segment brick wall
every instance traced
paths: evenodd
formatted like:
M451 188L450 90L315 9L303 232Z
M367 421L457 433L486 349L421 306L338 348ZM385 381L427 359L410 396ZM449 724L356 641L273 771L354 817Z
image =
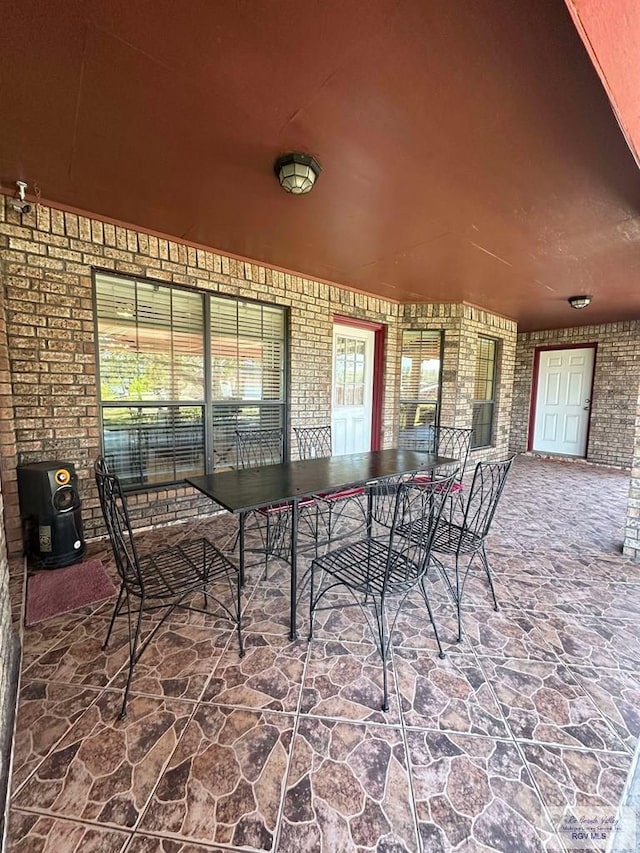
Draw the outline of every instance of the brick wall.
M4 834L9 778L10 757L17 687L17 664L19 657L19 645L13 627L9 581L9 566L6 547L5 524L0 524L0 848ZM15 456L15 447L13 439L13 429L5 316L3 291L0 287L0 475L0 519L5 519L3 487L7 458L11 464ZM6 482L15 486L10 464ZM0 258L0 276L3 262Z
M634 453L636 409L640 379L640 321L629 321L602 325L520 334L517 343L511 427L511 448L521 452L527 449L534 355L536 347L591 343L597 344L589 438L587 452L587 461L627 468L631 466Z
M471 465L480 460L503 458L508 453L517 328L514 322L469 305L459 304L424 304L403 306L400 335L403 329L429 329L445 331L442 371L441 414L440 422L446 425L467 428L472 426L475 373L479 336L489 337L498 341L496 405L496 417L494 427L494 446L489 449L482 449L471 453L469 461ZM400 368L399 360L396 368L398 375Z
M394 446L397 434L401 329L411 327L446 329L443 401L448 423L470 425L470 397L475 345L460 346L461 336L481 333L502 339L504 364L495 456L507 451L503 422L509 415L512 350L515 345L515 324L469 306L441 305L406 306L308 279L77 214L39 205L34 215L22 217L6 207L0 195L0 236L4 267L12 399L7 415L16 419L9 430L16 435L12 458L9 452L5 476L10 487L8 535L12 551L21 549L17 499L15 491L15 463L60 458L74 463L78 472L87 537L103 531L90 466L100 451L92 290L93 267L189 286L221 294L261 299L290 308L291 335L290 356L291 380L290 411L292 425L324 423L330 419L333 317L338 315L380 323L386 327L383 386L382 446ZM210 511L210 503L186 488L135 495L130 501L134 522L149 523L149 503L153 504L154 521L170 521ZM465 371L464 384L459 383L459 371Z
M623 554L635 560L640 560L640 389L636 398L634 426L634 436L635 440L633 458L631 462L631 474L625 534L623 545Z

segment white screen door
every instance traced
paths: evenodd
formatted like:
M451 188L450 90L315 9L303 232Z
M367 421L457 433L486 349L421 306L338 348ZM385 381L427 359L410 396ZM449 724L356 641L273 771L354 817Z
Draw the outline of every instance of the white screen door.
M373 382L374 331L340 324L335 324L334 329L333 352L332 412L332 453L336 455L366 451L371 449Z
M546 350L540 353L537 396L534 425L533 450L581 457L585 456L590 409L594 353L594 348Z

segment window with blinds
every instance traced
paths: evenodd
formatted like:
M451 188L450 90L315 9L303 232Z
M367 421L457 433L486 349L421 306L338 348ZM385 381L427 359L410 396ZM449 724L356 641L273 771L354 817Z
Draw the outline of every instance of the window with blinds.
M236 439L236 430L264 429L285 429L285 314L283 309L267 305L210 297L211 325L211 387L213 431L213 468L236 467L240 464Z
M439 415L443 335L442 331L405 330L402 335L399 432L398 446L403 447L421 449L431 449L434 442L434 425L438 423Z
M479 337L474 386L474 391L471 447L476 448L490 446L493 442L493 431L495 404L497 353L497 341L489 338Z
M190 475L237 464L235 429L285 424L286 311L276 307L210 295L174 286L98 273L95 277L95 293L103 451L111 467L129 488L175 483Z

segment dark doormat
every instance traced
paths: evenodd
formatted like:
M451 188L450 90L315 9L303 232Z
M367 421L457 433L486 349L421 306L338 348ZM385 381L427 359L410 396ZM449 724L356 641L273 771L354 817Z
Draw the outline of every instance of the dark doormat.
M27 627L34 625L60 615L106 600L115 593L115 586L107 574L100 560L95 559L58 569L40 571L30 576L27 583L27 598L25 623Z

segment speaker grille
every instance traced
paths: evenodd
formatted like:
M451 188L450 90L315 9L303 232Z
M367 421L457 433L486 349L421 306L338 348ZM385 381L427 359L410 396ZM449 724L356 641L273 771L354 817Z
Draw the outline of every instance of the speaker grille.
M59 512L65 512L71 509L74 505L76 501L76 491L70 486L64 486L55 492L52 499L54 508Z

